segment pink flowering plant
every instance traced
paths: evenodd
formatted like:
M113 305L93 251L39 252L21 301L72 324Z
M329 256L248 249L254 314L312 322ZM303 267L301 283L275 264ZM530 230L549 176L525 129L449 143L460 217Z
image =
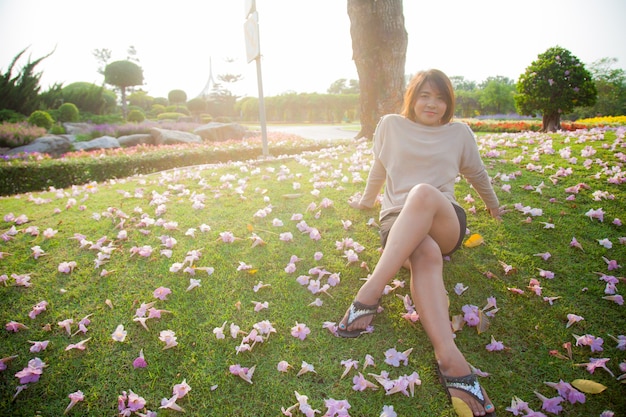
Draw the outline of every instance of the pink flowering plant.
M256 141L214 145L228 156L219 164L181 168L8 196L0 200L0 320L4 326L0 348L0 415L100 415L145 416L166 415L270 415L415 415L416 400L423 415L453 415L453 410L437 378L431 346L420 322L419 309L410 298L410 273L403 268L385 288L380 310L365 335L351 341L336 336L338 322L379 258L378 209L357 211L347 205L348 198L362 191L372 159L370 141L318 142L320 150L267 160L247 157ZM468 233L482 236L482 245L465 246L444 261L444 281L449 294L451 325L460 346L501 415L620 415L626 370L625 273L626 236L624 202L626 198L626 128L614 127L546 134L535 132L478 135L477 142L504 209L503 222L494 223L483 209L479 195L462 180L457 183L457 199L468 213ZM133 150L69 155L57 165L91 159L113 163L122 157L142 164L151 152L145 147ZM296 149L299 143L286 135L272 140L270 149ZM193 147L173 146L155 151L162 155L194 153Z

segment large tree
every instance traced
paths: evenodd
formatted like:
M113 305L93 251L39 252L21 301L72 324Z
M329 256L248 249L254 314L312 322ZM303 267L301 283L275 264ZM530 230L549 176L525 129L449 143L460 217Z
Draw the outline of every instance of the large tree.
M371 139L379 119L383 115L389 113L397 113L401 108L405 86L405 80L404 76L408 35L404 26L403 5L402 0L347 0L347 9L351 24L350 29L352 41L353 58L359 75L361 129L356 138L365 137Z
M556 46L539 55L537 60L533 62L520 77L517 84L517 93L515 100L519 113L526 115L542 114L542 131L552 132L560 129L560 120L561 114L569 113L577 106L588 106L596 104L597 91L590 72L586 70L578 58L562 47Z
M105 78L105 83L112 85L120 89L123 113L123 117L126 118L127 114L126 88L143 84L143 70L135 62L127 61L116 61L107 65L104 72Z

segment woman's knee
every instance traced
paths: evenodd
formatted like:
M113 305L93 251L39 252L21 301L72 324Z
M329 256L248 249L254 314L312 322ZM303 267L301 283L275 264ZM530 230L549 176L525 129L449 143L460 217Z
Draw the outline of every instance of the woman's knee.
M443 259L441 250L439 246L436 241L429 236L427 236L422 242L415 250L410 256L411 264L415 263L419 263L422 265L426 264L434 266L439 265L443 266Z
M405 205L418 205L423 206L428 204L434 201L436 201L433 197L440 195L441 193L438 189L433 186L429 184L418 184L414 186L409 192L406 200Z

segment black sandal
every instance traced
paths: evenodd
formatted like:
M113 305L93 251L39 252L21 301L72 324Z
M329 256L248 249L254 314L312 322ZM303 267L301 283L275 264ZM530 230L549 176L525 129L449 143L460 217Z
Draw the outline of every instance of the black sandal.
M349 326L355 322L359 318L371 315L375 315L378 313L378 309L380 305L380 299L375 305L366 305L355 300L351 303L348 313L348 317L347 322L345 326L346 329L342 329L340 324L337 329L337 334L342 337L347 338L355 338L361 335L366 329L357 329L350 331L346 330Z
M441 383L444 387L450 401L452 401L452 396L449 390L452 389L456 389L464 392L474 397L484 408L486 400L481 386L476 375L472 373L461 377L449 377L442 374L438 366L437 367L437 372ZM486 416L495 417L496 415L495 410L490 413L485 410Z

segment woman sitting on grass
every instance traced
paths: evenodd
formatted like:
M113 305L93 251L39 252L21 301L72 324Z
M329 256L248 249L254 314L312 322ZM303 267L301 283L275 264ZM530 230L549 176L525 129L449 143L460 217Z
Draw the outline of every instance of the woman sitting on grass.
M371 276L361 287L338 327L338 334L343 337L357 337L367 329L378 309L384 288L404 264L411 270L411 294L422 324L433 346L438 365L438 372L449 397L456 397L465 402L476 416L495 415L493 405L455 343L449 317L447 293L443 281L443 257L451 254L461 246L466 230L466 214L454 199L454 184L459 172L469 181L486 205L488 211L495 219L500 220L499 202L480 156L473 133L465 123L450 122L454 112L454 92L449 78L439 70L429 70L417 74L411 81L405 94L402 113L383 116L377 127L373 147L374 160L363 195L353 196L348 203L359 210L372 208L384 184L385 188L380 214L380 230L383 253Z

